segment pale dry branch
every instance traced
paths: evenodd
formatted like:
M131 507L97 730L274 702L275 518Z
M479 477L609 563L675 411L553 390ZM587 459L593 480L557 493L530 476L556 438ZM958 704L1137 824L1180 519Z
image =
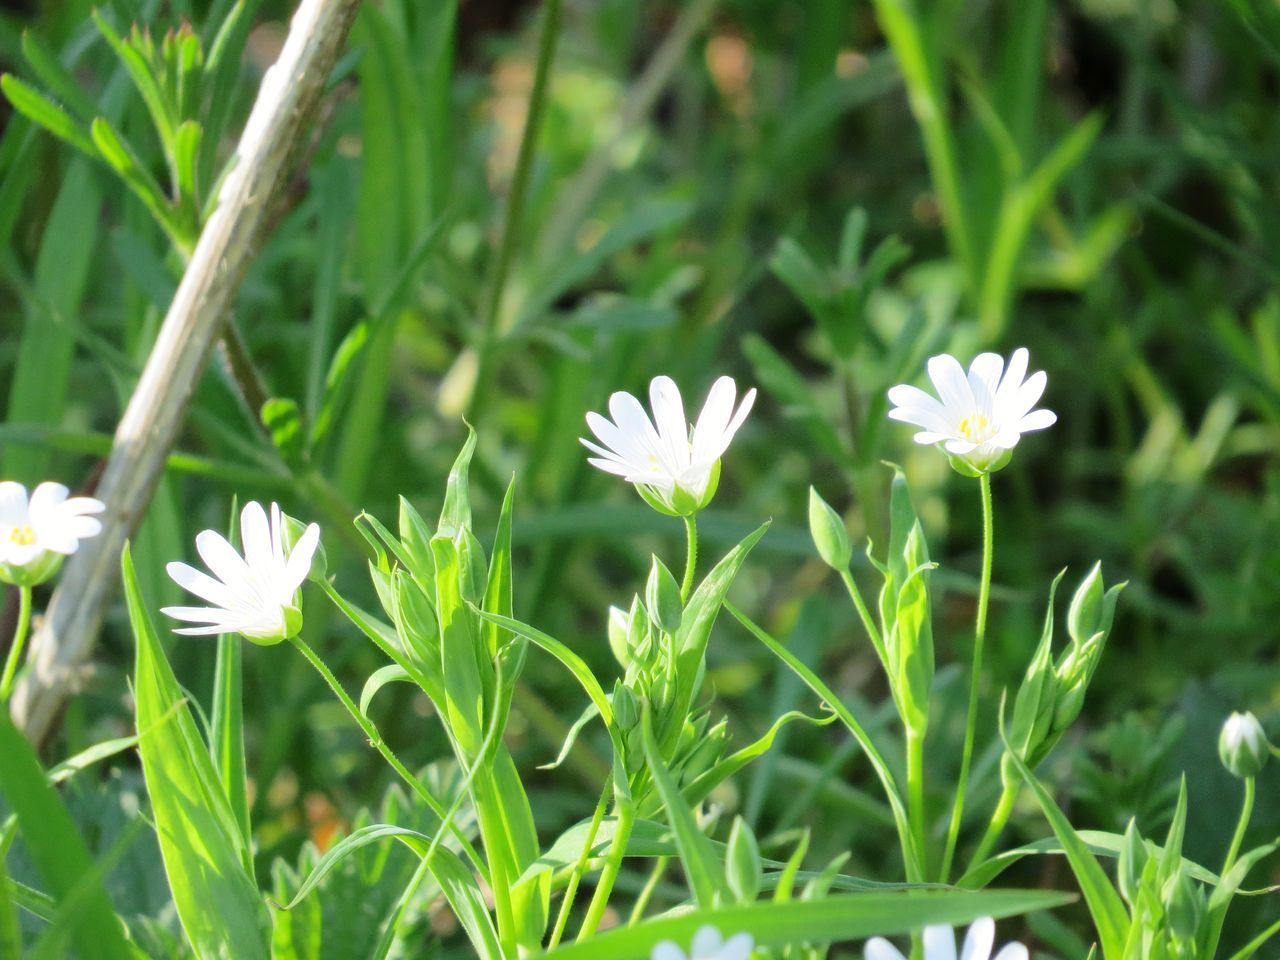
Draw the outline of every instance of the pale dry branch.
M68 561L31 649L30 668L12 700L13 714L33 741L44 737L73 686L78 667L87 659L99 630L104 605L117 584L120 551L147 508L186 413L191 396L234 303L245 272L269 227L272 202L287 177L289 164L349 32L360 0L301 0L278 60L266 73L237 149L235 166L225 180L216 209L203 230L120 424L96 495L108 506L102 535L88 542Z

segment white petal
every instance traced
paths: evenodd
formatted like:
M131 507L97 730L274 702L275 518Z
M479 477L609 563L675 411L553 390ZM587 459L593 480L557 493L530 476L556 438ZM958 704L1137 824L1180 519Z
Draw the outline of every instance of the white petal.
M176 634L190 636L207 636L218 635L226 633L237 633L241 631L218 625L209 625L207 626L176 628L172 631Z
M1021 943L1014 942L1007 945L996 954L995 960L1029 960L1029 953L1027 948Z
M1016 446L1020 439L1021 434L1017 428L1005 428L985 443L994 448L1003 450L1010 449Z
M1056 423L1057 418L1055 413L1046 409L1041 409L1033 411L1020 419L1017 423L1015 428L1020 432L1027 432L1045 429Z
M634 471L632 465L610 459L594 458L588 458L588 463L606 472L620 476L627 477Z
M224 608L230 608L236 606L236 597L234 592L224 584L214 579L203 572L182 562L175 561L167 564L166 569L167 573L180 587L208 602Z
M100 534L103 527L102 522L91 516L74 516L68 519L67 526L73 536L80 540L89 539Z
M969 370L968 379L975 396L979 396L979 388L984 388L987 395L994 398L1001 379L1001 374L1004 368L1004 360L999 354L987 352L980 354L972 360Z
M939 403L937 411L915 406L897 406L888 413L889 418L897 421L904 422L925 428L936 433L944 433L949 436L954 436L957 432L955 425L945 414L945 410Z
M943 404L951 411L962 417L972 411L975 405L973 394L963 368L955 358L945 353L929 359L927 365L928 373Z
M624 462L648 463L652 457L644 435L635 436L625 433L621 428L605 418L595 413L587 413L587 422L592 431L603 444L608 454Z
M757 396L757 391L754 387L747 391L723 434L720 455L722 455L744 422L752 409ZM719 455L715 458L719 460Z
M1040 399L1044 392L1047 382L1047 374L1043 371L1037 371L1025 380L1017 391L1011 394L1006 407L1002 407L1002 414L1011 418L1021 417L1031 410Z
M689 466L691 454L688 422L685 415L682 399L678 387L669 377L660 376L653 379L650 386L650 398L654 422L659 436L659 450L663 454L665 463L677 474Z
M211 572L238 594L249 583L250 571L244 559L235 550L223 535L213 530L204 530L196 536L196 545L197 551Z
M722 376L715 381L703 406L693 432L693 459L715 461L725 449L721 444L734 411L733 406L736 395L736 385L732 377Z
M161 608L162 613L175 619L190 622L224 626L230 623L237 622L245 618L234 612L214 607L195 607L173 606Z
M688 960L687 956L681 948L671 941L663 941L654 946L651 955L651 960Z
M68 523L60 522L55 525L37 528L37 543L40 548L65 555L70 555L75 553L78 547L78 540Z
M950 453L960 456L966 455L977 449L978 445L966 440L958 438L950 438L945 443L945 449Z
M721 949L718 955L718 960L748 960L754 948L754 939L749 933L738 933L729 939Z
M319 541L320 527L313 522L306 529L294 546L288 558L284 572L284 584L290 597L299 588L309 575L312 563Z
M70 498L60 505L64 515L72 515L76 516L90 514L97 514L105 511L106 505L101 501L95 498L79 496Z
M984 917L974 922L970 927L966 935L961 955L961 960L989 960L995 937L995 924L992 917Z
M60 483L50 482L41 482L32 493L28 507L28 511L34 525L37 519L51 515L55 516L59 514L59 507L67 498L70 492L68 488Z
M0 482L0 527L26 526L28 522L28 498L26 489L22 484L12 481Z
M881 937L875 937L867 941L864 948L864 960L906 960L903 954L887 940Z
M691 960L713 960L723 943L723 937L717 928L709 924L701 927L695 934L692 941Z
M1002 404L1015 395L1025 379L1029 361L1029 353L1026 348L1018 348L1012 354L997 390L997 402Z
M926 960L956 960L956 948L954 934L951 927L944 925L933 925L925 928L923 935L923 941Z
M15 566L24 567L33 563L44 555L46 551L40 544L16 544L10 543L8 547L8 556L3 562Z
M271 531L267 515L262 505L256 501L249 501L244 506L241 516L241 542L244 553L244 561L251 570L258 571L270 569L272 556Z
M657 448L658 435L649 417L637 398L627 392L616 392L611 395L609 404L610 412L617 429L624 435L639 449ZM601 436L601 440L607 444L611 443L607 437Z
M285 552L283 530L283 515L278 503L272 502L270 509L270 540L274 568L282 571L285 566Z

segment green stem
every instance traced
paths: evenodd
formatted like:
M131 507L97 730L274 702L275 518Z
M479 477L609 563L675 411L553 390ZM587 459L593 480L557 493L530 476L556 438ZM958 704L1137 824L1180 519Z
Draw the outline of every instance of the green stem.
M617 878L635 820L634 802L629 795L615 802L615 813L617 817L616 830L607 858L584 920L577 937L578 943L596 934Z
M687 539L687 556L685 570L681 586L681 598L682 604L687 602L692 589L695 575L698 547L698 539L696 521L696 514L684 516Z
M499 327L505 289L511 265L522 231L527 195L533 169L534 154L548 99L551 66L554 60L560 29L562 0L546 0L534 79L511 187L507 198L501 244L488 289L488 295L483 313L477 372L469 407L469 419L475 423L487 382L492 373L494 353L500 334Z
M292 643L321 675L337 698L347 710L367 737L370 743L423 802L444 822L449 822L451 831L476 869L484 871L484 864L477 851L447 816L447 812L431 792L413 775L384 742L376 726L361 712L323 661L301 637L293 637Z
M30 624L32 608L32 587L22 585L19 589L19 608L18 619L12 644L5 665L3 674L0 678L0 704L8 703L18 668L21 662Z
M842 579L865 629L886 671L889 667L885 645L882 637L860 591L851 573L847 569L840 572Z
M607 780L593 815L586 840L578 860L569 878L554 929L546 947L547 952L554 950L560 942L569 917L581 878L585 874L595 840L608 803L609 789L611 781Z
M927 828L924 797L924 735L908 730L906 743L908 806L908 816L918 856L921 862L923 871L927 874Z
M649 877L634 903L627 925L632 926L641 920L656 888L670 862L670 857L662 856L656 859Z
M994 532L992 496L990 474L985 472L980 478L983 524L983 554L969 697L960 769L941 871L939 875L941 882L946 882L949 875L962 822L976 729L977 711L980 693L982 661L990 590Z
M1252 814L1256 793L1256 781L1254 777L1247 777L1244 782L1244 795L1240 817L1220 874L1225 877L1237 860Z
M517 955L516 923L512 903L512 887L516 879L508 873L510 859L507 847L508 832L505 828L497 788L490 771L481 769L474 785L472 794L477 818L489 865L488 876L492 892L500 942L506 956L513 957ZM479 756L476 763L485 763L484 756Z
M1005 827L1012 813L1018 790L1018 783L1009 783L1005 785L989 824L970 861L969 870L979 865L989 856Z

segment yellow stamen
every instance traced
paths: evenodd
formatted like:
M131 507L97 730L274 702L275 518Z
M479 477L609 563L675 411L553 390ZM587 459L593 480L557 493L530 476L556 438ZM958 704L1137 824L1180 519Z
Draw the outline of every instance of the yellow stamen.
M971 442L981 442L989 426L989 420L984 414L978 413L971 416L963 418L959 424L960 433Z
M12 544L22 546L29 546L36 543L36 536L32 527L28 526L14 527L10 529L8 539Z

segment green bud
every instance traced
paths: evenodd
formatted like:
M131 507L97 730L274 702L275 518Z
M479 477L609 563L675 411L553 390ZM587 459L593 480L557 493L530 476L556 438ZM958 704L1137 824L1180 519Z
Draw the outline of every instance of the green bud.
M1117 876L1118 885L1122 895L1131 906L1135 904L1141 884L1141 879L1148 857L1146 845L1136 827L1136 820L1131 818L1126 829L1118 859Z
M1242 713L1234 712L1224 724L1219 739L1219 755L1222 763L1233 775L1241 779L1256 777L1266 764L1270 751L1270 745L1260 724L1254 715L1248 712Z
M662 630L671 634L676 633L680 626L683 610L679 586L670 571L655 554L652 559L651 569L646 586L645 605L652 620Z
M638 702L631 690L619 681L615 683L612 699L612 706L615 722L621 730L626 731L633 729L638 725L640 718L640 711Z
M1100 560L1092 568L1078 587L1070 606L1068 614L1068 633L1075 643L1083 644L1102 628L1104 589Z
M627 644L630 658L645 664L652 660L655 652L651 640L652 626L647 612L638 595L633 600L628 619Z
M482 602L487 583L486 557L482 546L479 541L467 527L463 527L456 532L453 540L458 552L462 594L465 599L478 605Z
M611 606L608 613L607 634L610 648L616 660L624 670L628 668L631 662L631 656L628 644L628 637L630 618L627 612L615 606Z
M726 879L731 892L739 903L746 904L754 902L759 892L763 875L763 867L756 837L744 819L738 815L734 820L728 840L725 865Z
M848 569L852 556L852 547L846 526L840 516L818 493L811 485L809 493L809 520L810 532L819 555L827 565L838 571L844 571Z
M1205 896L1199 885L1185 869L1180 869L1166 887L1165 896L1166 922L1170 933L1175 942L1184 944L1192 942L1197 936L1205 910Z
M439 671L440 655L439 625L436 610L430 598L413 577L403 570L398 570L394 576L395 592L394 616L400 639L408 654L419 664L428 666L435 671Z

